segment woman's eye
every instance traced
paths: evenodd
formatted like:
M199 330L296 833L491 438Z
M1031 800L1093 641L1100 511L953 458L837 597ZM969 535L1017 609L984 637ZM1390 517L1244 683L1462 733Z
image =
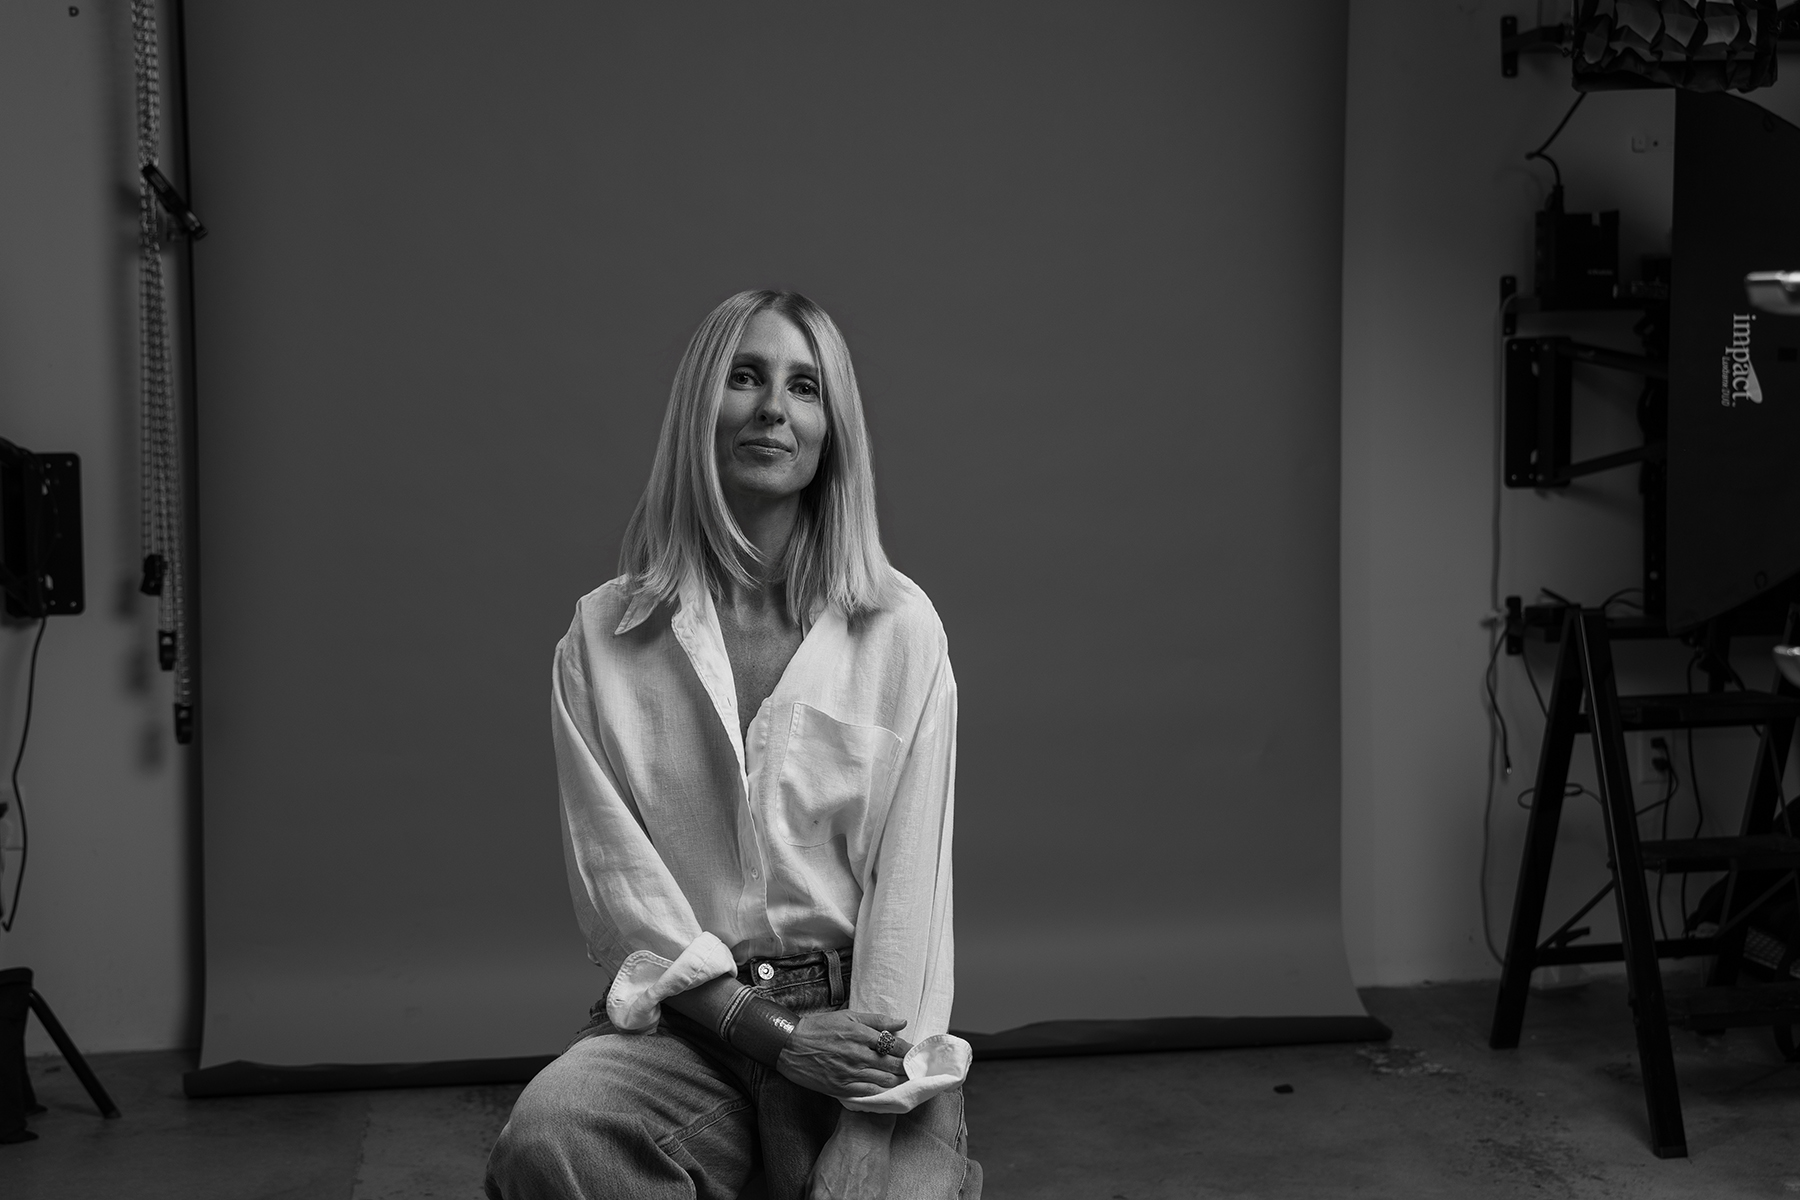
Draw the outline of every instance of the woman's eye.
M755 387L756 379L754 372L746 368L738 368L731 371L730 381L733 386L742 387Z
M792 391L803 397L814 398L818 395L817 385L809 379L798 379L790 385Z

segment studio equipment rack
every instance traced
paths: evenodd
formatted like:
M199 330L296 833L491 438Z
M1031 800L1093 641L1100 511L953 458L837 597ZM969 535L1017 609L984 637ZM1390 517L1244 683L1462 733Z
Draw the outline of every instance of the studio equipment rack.
M1658 1157L1686 1156L1686 1141L1669 1032L1672 1026L1712 1033L1729 1027L1771 1027L1785 1056L1796 1058L1792 1027L1800 1024L1800 981L1740 984L1749 921L1788 890L1800 899L1800 816L1782 795L1781 784L1800 711L1800 690L1779 675L1773 692L1727 691L1729 633L1720 622L1709 630L1705 659L1712 685L1707 692L1620 696L1611 652L1614 639L1669 636L1649 621L1611 622L1602 609L1569 606L1563 609L1558 660L1490 1042L1494 1049L1517 1048L1534 968L1624 961L1654 1150ZM1628 731L1677 730L1747 726L1759 730L1757 758L1739 831L1735 836L1641 840L1624 735ZM1547 889L1576 737L1591 737L1606 835L1610 879L1591 899L1547 937L1540 939ZM1712 935L1657 938L1646 873L1725 873L1724 904ZM1659 959L1713 956L1704 987L1680 993L1665 992ZM1611 893L1617 902L1622 937L1615 943L1583 943L1588 930L1577 923ZM1800 604L1790 607L1783 641L1800 636Z

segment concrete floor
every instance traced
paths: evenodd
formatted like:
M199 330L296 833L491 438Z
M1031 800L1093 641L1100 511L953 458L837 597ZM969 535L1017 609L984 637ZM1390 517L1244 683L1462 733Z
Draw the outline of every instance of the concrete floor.
M1691 1158L1659 1161L1648 1150L1643 1100L1622 984L1615 980L1532 1000L1522 1049L1499 1054L1485 1047L1492 984L1367 990L1368 1009L1395 1029L1393 1043L978 1063L967 1086L973 1150L984 1166L989 1198L1144 1200L1168 1197L1756 1197L1800 1195L1800 1067L1783 1063L1765 1029L1710 1038L1677 1033L1676 1046ZM188 1101L179 1092L182 1053L95 1055L94 1064L125 1116L110 1122L96 1116L71 1074L54 1059L33 1060L33 1077L50 1112L34 1120L37 1142L0 1147L0 1195L9 1200L206 1200L478 1198L485 1150L503 1122L517 1087L452 1088Z

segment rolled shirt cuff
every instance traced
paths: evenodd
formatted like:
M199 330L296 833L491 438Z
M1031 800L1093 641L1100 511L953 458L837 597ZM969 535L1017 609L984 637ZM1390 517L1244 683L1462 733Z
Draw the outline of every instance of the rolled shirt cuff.
M625 959L613 981L606 1000L607 1017L614 1027L625 1032L647 1032L656 1028L660 1020L662 1001L716 978L736 972L736 965L731 951L711 932L701 932L673 962L650 951L636 950Z
M951 1033L928 1036L912 1047L903 1060L906 1080L892 1088L872 1095L839 1100L843 1107L851 1110L899 1114L908 1112L936 1095L961 1085L965 1080L972 1057L972 1048L967 1041Z

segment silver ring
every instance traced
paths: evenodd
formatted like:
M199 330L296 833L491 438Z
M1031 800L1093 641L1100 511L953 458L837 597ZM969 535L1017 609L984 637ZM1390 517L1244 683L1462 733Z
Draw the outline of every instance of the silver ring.
M890 1055L895 1038L893 1031L883 1031L880 1036L875 1046L876 1053L883 1058Z

